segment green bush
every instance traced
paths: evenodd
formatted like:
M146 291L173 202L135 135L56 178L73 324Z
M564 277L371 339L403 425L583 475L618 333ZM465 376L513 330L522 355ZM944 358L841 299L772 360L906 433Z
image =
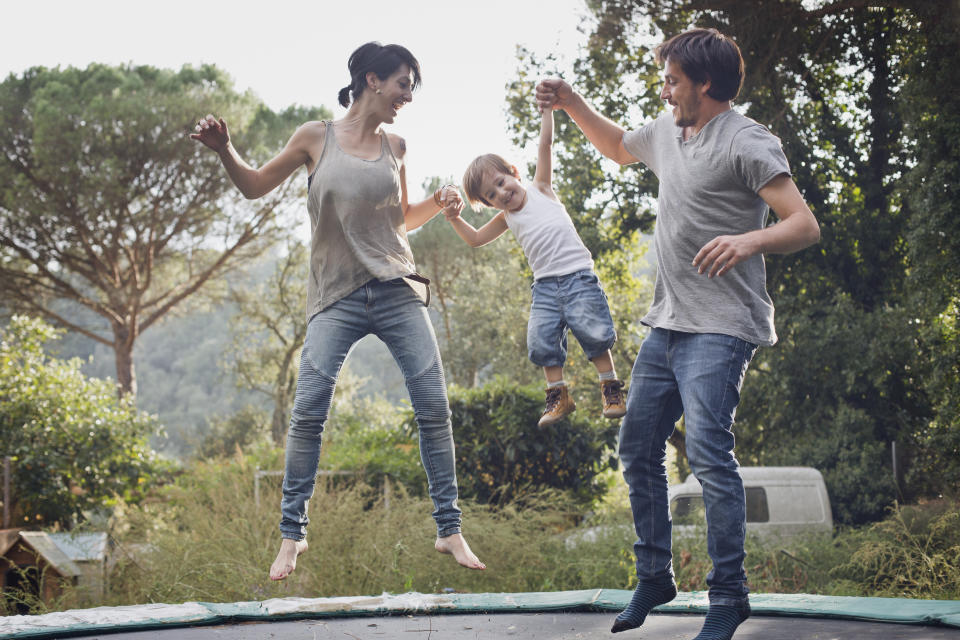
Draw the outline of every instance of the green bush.
M412 432L402 426L404 418L403 410L392 405L384 398L368 398L360 400L355 398L350 406L340 402L332 413L325 428L320 467L329 470L354 471L365 483L381 489L385 476L405 486L408 491L416 495L424 495L426 491L426 477L421 463L416 429Z
M116 387L108 381L88 378L81 373L79 360L62 361L48 357L43 350L44 343L57 337L60 333L41 321L16 315L0 335L0 456L11 456L14 461L13 485L16 489L13 507L17 526L56 525L69 526L84 517L83 512L110 505L118 496L130 501L139 500L166 466L157 459L147 443L148 436L160 429L154 418L136 410L130 397L118 401Z
M588 504L605 493L607 486L600 476L604 470L618 466L614 452L619 423L588 419L586 410L575 412L567 418L547 428L538 428L537 423L543 409L544 395L542 387L518 386L505 379L497 379L480 388L450 387L449 395L457 454L458 481L462 497L485 503L506 503L532 491L554 489L571 492L581 505ZM405 422L406 428L411 431L417 428L411 410Z

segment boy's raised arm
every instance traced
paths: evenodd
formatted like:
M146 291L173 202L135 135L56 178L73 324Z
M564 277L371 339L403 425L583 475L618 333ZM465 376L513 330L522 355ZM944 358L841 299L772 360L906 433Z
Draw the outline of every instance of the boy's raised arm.
M552 149L554 122L552 109L541 109L542 120L534 182L537 187L546 192L552 193Z
M536 96L538 107L545 110L562 109L572 118L591 143L605 156L622 165L638 162L636 158L625 149L622 139L626 129L597 112L581 95L575 92L569 84L562 80L554 78L542 80L536 87Z

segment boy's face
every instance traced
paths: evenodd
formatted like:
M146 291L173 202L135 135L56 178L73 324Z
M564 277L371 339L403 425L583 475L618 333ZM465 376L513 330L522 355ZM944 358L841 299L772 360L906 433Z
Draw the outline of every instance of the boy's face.
M519 181L515 168L513 168L515 173L509 174L493 169L488 169L484 172L481 182L481 194L490 206L510 212L516 211L522 208L526 201L526 190Z

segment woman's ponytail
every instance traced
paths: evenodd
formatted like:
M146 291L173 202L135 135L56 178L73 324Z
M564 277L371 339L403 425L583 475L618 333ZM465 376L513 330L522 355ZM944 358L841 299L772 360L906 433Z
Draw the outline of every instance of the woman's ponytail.
M348 85L340 90L338 96L338 100L340 105L346 108L349 107L351 101L350 94L353 85Z

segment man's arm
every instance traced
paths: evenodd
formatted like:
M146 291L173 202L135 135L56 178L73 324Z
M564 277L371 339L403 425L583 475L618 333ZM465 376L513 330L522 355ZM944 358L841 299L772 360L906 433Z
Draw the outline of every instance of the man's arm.
M787 254L800 250L818 242L820 238L819 224L807 205L792 179L786 175L780 175L769 182L757 192L779 218L778 224L739 235L719 236L705 245L694 258L693 263L700 273L708 272L709 277L723 275L735 265L756 254L776 253Z
M626 131L623 127L600 114L564 81L559 79L544 79L536 86L536 98L538 105L543 109L563 109L575 122L591 143L604 155L621 165L629 164L639 161L623 146L623 136Z

